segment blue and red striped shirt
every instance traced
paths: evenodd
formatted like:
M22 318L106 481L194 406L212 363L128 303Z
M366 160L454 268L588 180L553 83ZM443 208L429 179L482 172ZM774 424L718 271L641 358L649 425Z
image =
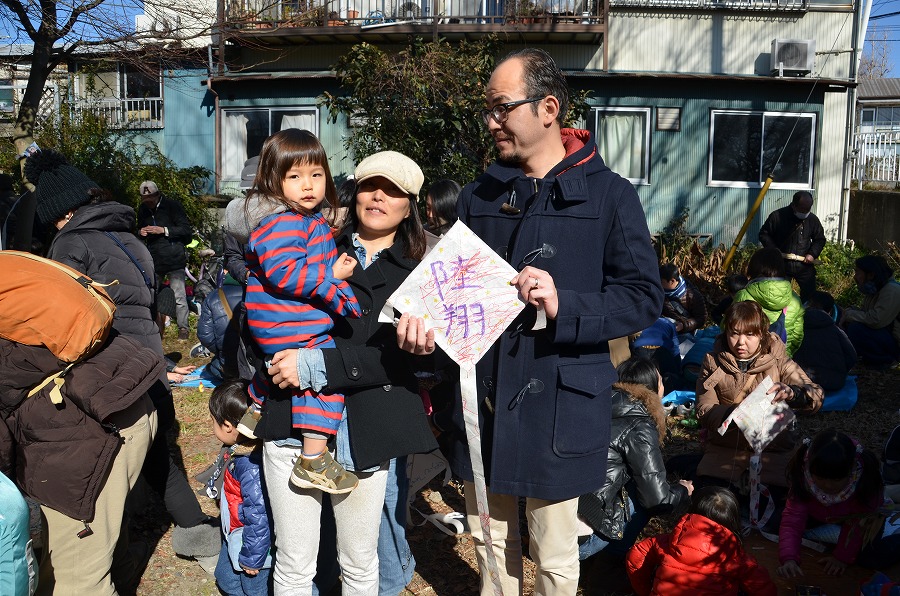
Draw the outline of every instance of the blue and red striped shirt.
M333 347L334 343L329 334L334 325L333 315L358 318L361 314L358 302L347 282L334 278L331 268L337 257L337 250L329 227L321 214L306 216L290 211L266 216L251 233L247 255L248 275L246 299L248 326L254 338L264 353L269 356L284 349ZM336 406L338 423L343 403L342 396L317 395L313 392L297 390L292 399L293 425L333 433ZM251 397L259 403L264 401L267 390L265 379L259 373L250 388Z

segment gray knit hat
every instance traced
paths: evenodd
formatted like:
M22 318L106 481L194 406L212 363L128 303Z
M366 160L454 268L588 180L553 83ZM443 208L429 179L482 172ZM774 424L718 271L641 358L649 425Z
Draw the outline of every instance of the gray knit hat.
M69 163L63 155L51 149L46 149L37 152L27 159L24 172L27 179L35 185L36 213L41 223L45 225L55 222L69 212L87 203L89 199L88 190L100 186Z

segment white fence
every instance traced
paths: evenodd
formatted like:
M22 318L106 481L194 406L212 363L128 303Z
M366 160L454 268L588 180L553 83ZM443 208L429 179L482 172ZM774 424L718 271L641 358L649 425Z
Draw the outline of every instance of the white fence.
M102 116L113 128L146 129L158 129L164 127L163 110L163 100L159 98L137 99L123 99L103 98L77 101L74 105L75 110L88 111Z
M858 180L858 187L862 189L864 182L900 182L900 156L898 152L900 148L900 132L883 132L879 133L858 133L854 135L852 151L853 159L852 171L854 179Z

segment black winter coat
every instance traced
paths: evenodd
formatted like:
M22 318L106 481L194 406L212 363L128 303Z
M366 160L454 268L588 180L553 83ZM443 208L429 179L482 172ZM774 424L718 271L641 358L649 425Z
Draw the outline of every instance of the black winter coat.
M0 443L0 462L15 461L15 477L20 488L33 499L74 519L88 521L93 519L96 501L107 477L121 442L115 427L108 424L110 417L127 409L141 400L165 370L160 356L129 338L112 331L109 339L101 350L69 371L62 387L63 403L61 407L51 403L49 395L52 383L30 398L26 394L50 375L63 369L66 365L58 360L46 348L23 345L0 338L0 401L3 417L15 443Z
M661 450L660 425L665 433L665 418L659 396L642 386L629 384L615 384L612 396L612 422L605 482L600 490L579 497L578 513L594 530L608 539L621 539L626 521L629 517L628 498L654 513L665 513L688 503L688 490L680 484L671 484L666 481L666 471ZM625 486L632 481L637 493L629 494Z
M817 258L825 246L826 241L823 228L817 216L811 212L805 220L798 219L793 213L793 208L789 205L771 212L759 232L759 239L764 248L776 248L783 253L804 256L809 254Z
M844 386L848 373L856 364L857 354L850 340L826 312L816 309L806 309L804 316L804 335L802 344L793 356L793 360L803 369L812 381L820 385L826 391L838 390Z
M49 249L48 257L84 273L96 281L105 284L117 280L118 284L107 287L107 291L116 305L113 326L119 333L130 337L162 355L163 349L158 326L151 313L155 300L155 278L152 259L145 245L131 233L134 225L135 216L133 208L116 202L105 202L79 208L68 223L56 234ZM151 284L149 289L141 271L124 251L104 232L109 232L119 239L138 261Z
M403 256L403 247L399 239L365 270L358 264L348 281L359 303L362 315L359 319L337 318L331 333L337 347L323 349L329 390L345 394L350 444L355 468L359 470L371 467L393 458L415 453L429 452L437 448L437 443L429 427L414 374L414 357L398 348L395 329L391 324L378 323L378 315L390 295L396 290L418 263ZM291 435L290 392L274 391L265 402L263 416L256 429L257 436L267 439L282 439ZM346 231L336 239L338 252L356 257L350 232Z
M157 234L146 236L147 246L152 256L156 272L161 275L184 268L187 262L186 245L191 242L192 230L190 223L180 203L162 196L157 206L153 209L142 203L137 212L138 229L152 225L168 228L169 235Z
M503 162L493 163L481 177L464 188L457 204L460 220L520 271L527 262L551 274L559 295L559 312L544 330L532 331L537 311L529 305L510 325L475 368L480 399L491 393L492 408L481 402L479 412L486 479L492 492L552 500L571 499L602 486L609 442L610 388L616 377L610 358L608 341L648 328L661 314L663 298L657 261L640 201L632 185L605 166L588 131L562 130L567 156L542 179L527 178L519 167ZM457 400L453 420L456 447L451 455L454 473L468 481L473 478L464 430L461 402ZM517 205L518 213L503 208L504 203Z
M686 280L686 293L679 299L666 297L663 305L662 316L675 321L677 333L692 333L696 330L705 326L707 315L707 310L704 296L699 291L690 281Z

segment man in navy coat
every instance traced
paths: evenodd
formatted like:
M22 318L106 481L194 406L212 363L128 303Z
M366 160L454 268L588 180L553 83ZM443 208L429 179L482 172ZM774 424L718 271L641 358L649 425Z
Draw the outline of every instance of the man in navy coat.
M661 313L663 298L656 259L642 207L633 186L605 166L589 131L562 128L568 105L568 89L562 72L546 52L529 48L510 54L495 68L486 91L486 109L482 115L501 157L462 191L458 203L459 218L519 271L514 283L527 307L476 366L482 447L488 489L492 540L505 596L521 594L522 566L517 497L525 496L530 538L529 554L538 566L534 593L575 595L579 572L576 519L577 496L599 489L604 481L609 438L611 385L617 378L609 356L609 342L650 326ZM459 402L451 420L434 420L439 428L455 427L454 473L466 480L467 509L482 574L482 595L493 594L475 502L473 479ZM403 316L398 327L399 343L412 352L429 353L434 350L433 335L422 333L421 321ZM534 331L538 308L546 314L547 326Z

